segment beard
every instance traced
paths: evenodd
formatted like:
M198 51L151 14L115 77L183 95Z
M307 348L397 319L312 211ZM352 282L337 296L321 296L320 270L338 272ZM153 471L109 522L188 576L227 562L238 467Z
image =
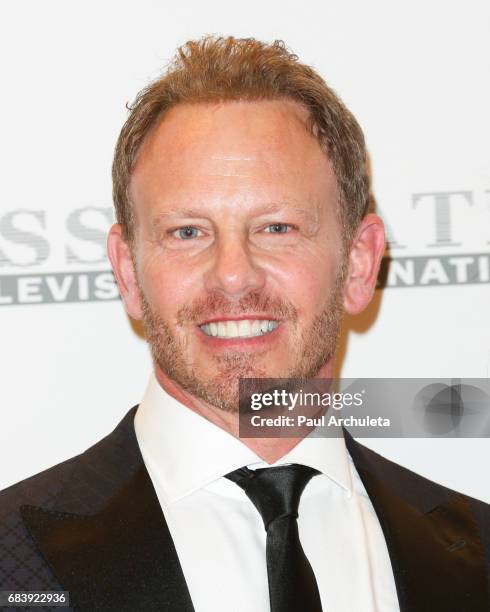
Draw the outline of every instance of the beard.
M290 324L290 366L282 369L267 361L268 349L247 352L228 350L211 358L217 373L211 377L202 370L198 363L193 362L191 356L186 356L187 342L178 338L171 327L151 306L140 288L144 328L154 361L168 377L177 383L190 394L223 411L237 413L239 405L239 378L281 378L307 380L314 378L319 371L335 354L342 321L343 284L345 269L343 264L338 272L333 288L323 309L303 331L297 329L297 309L286 299L268 297L258 292L252 292L238 302L231 303L221 294L213 294L181 308L176 316L178 325L194 325L215 314L234 316L249 312L269 312L272 319L279 319Z

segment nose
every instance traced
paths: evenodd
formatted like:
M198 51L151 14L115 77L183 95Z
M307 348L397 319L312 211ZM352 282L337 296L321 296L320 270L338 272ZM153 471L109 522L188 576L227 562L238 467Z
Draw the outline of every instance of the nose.
M265 273L254 259L251 253L245 237L240 238L235 233L218 240L214 250L211 264L207 272L204 276L205 288L211 292L218 291L231 297L239 298L249 293L263 288L265 281Z

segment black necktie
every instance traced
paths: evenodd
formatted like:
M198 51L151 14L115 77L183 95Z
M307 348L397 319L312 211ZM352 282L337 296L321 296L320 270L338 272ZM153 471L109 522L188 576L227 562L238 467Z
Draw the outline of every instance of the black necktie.
M253 471L245 467L225 475L242 488L258 510L262 517L267 534L266 547L266 554L271 612L321 612L322 608L317 584L314 573L300 543L297 522L299 501L305 486L313 476L319 474L317 470L296 464L260 469Z

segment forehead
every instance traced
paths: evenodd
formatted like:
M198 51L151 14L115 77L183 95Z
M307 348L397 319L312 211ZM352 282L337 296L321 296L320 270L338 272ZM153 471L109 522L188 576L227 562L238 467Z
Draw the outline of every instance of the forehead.
M208 104L180 104L170 110L147 138L139 152L132 176L130 189L133 199L151 197L170 189L191 191L195 188L202 189L203 184L211 184L222 189L236 189L243 184L257 188L266 184L270 187L315 190L336 187L330 162L317 141L307 128L308 113L302 106L291 100L268 100L264 101L237 101Z

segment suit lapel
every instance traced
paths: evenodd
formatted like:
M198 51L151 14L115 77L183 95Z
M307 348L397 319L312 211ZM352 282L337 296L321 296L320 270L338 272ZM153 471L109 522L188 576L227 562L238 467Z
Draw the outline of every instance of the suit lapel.
M173 542L148 473L141 458L140 462L117 491L110 494L101 510L93 514L77 514L24 505L21 509L22 518L42 554L65 590L69 591L71 604L83 610L92 609L127 611L141 610L158 611L193 612L193 606ZM127 436L126 445L137 444L133 436ZM114 433L103 441L107 448Z
M471 509L469 498L441 487L383 458L358 444L347 433L346 442L350 453L379 519L386 541L394 574L401 612L442 612L483 611L489 609L487 574L486 562L478 528Z

